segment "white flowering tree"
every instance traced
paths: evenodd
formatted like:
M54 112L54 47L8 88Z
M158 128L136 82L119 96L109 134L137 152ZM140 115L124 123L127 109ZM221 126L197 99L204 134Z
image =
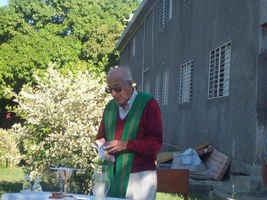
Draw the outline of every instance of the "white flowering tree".
M12 134L14 133L10 131L5 129L0 129L1 140L0 141L0 168L3 167L14 167L16 163L20 160L20 155L17 146L16 139L16 135Z
M36 84L35 88L26 84L18 95L13 94L18 105L15 112L25 120L23 124L15 124L12 128L19 138L20 148L24 158L24 163L28 171L42 173L51 167L60 167L58 166L80 168L87 170L87 176L85 176L83 181L88 181L91 175L95 157L95 152L91 145L95 138L102 115L103 109L108 100L105 90L104 77L104 73L98 75L87 72L80 72L75 75L71 73L64 76L52 67L51 65L42 77L35 75Z

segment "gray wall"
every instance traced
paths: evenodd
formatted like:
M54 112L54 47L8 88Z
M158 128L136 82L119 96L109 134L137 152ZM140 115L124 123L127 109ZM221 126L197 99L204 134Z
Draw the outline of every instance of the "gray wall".
M259 18L258 14L259 6L259 0L207 0L203 1L195 0L173 0L173 17L164 30L159 30L159 20L156 0L153 7L136 33L136 56L131 58L129 63L127 48L121 52L121 65L129 64L132 70L138 85L142 85L142 68L149 68L144 77L144 82L149 81L151 86L151 94L154 95L155 78L158 73L162 74L166 70L170 72L169 81L169 97L168 106L161 105L164 131L164 145L162 150L174 150L173 145L180 149L199 145L207 141L218 149L233 158L248 163L253 163L257 160L255 155L256 143L256 131L257 115L256 111L257 97L256 89L257 85L256 67L258 62ZM230 96L208 100L209 52L230 40L232 47L230 74ZM182 105L178 104L178 90L179 84L178 70L181 64L190 59L194 59L193 86L193 96L192 103Z

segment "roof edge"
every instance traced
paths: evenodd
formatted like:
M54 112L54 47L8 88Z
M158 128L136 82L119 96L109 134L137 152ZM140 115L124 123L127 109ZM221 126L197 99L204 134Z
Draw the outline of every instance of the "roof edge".
M124 49L125 45L126 44L128 40L127 38L130 37L135 28L137 27L140 21L144 16L145 12L149 7L149 3L151 3L152 5L153 0L143 0L141 4L138 8L131 20L128 24L121 36L119 41L117 43L115 47L115 49L119 50L120 51Z

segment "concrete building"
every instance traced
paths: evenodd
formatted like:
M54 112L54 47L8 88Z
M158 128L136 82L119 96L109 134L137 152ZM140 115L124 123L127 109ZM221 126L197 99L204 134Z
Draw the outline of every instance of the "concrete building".
M158 101L161 107L164 132L164 140L163 151L181 149L196 146L208 142L221 152L223 152L243 166L251 166L259 163L259 153L262 148L264 137L267 137L267 22L267 0L143 0L122 35L116 47L121 52L120 66L130 66L139 89L151 93Z

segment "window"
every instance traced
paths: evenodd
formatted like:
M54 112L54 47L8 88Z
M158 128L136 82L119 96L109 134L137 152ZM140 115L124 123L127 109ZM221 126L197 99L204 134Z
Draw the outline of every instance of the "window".
M173 9L172 11L173 7L173 0L169 0L169 17L168 15L170 21L172 19L172 15Z
M134 58L136 51L136 38L134 35L134 38L132 40L132 55Z
M263 25L262 24L261 29L260 41L259 46L260 54L265 53L266 53L267 47L267 23Z
M131 56L131 47L129 42L127 45L128 61L129 62L130 62Z
M163 78L162 93L162 104L164 105L168 105L168 87L169 83L168 85L169 81L169 72L164 72L163 74Z
M193 60L186 62L180 66L180 68L178 72L180 76L179 91L179 95L178 100L179 98L179 104L188 103L192 101L192 86L193 68Z
M150 83L147 81L145 81L144 92L149 93L150 93Z
M159 14L160 18L159 17L160 27L161 29L165 28L166 25L168 21L172 18L172 14L173 0L160 0Z
M162 74L158 73L156 77L155 88L155 92L154 96L158 103L158 104L162 103L160 101L160 88L161 76L160 75Z
M229 89L230 71L231 51L231 43L229 42L215 49L210 52L209 67L209 82L208 98L214 98L218 97L229 96Z

